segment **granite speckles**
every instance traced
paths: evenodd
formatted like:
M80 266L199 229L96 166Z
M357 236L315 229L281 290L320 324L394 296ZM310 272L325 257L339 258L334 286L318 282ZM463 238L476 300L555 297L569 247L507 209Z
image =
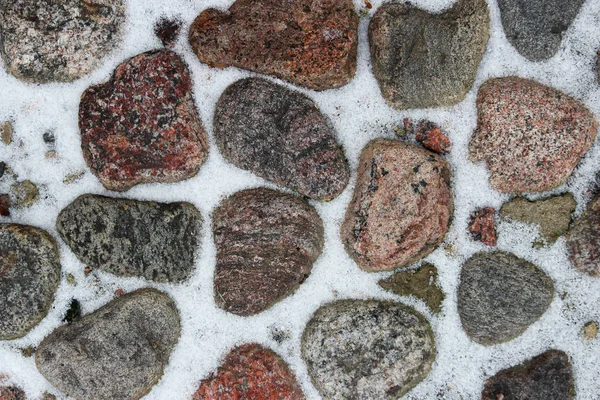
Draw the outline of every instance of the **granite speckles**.
M570 261L578 270L591 276L600 277L600 195L597 195L589 204L583 214L575 220L567 234L566 241L566 246Z

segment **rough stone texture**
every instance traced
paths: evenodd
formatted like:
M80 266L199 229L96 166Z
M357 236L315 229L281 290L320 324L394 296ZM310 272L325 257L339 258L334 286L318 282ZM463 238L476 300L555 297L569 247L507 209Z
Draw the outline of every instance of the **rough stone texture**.
M485 51L490 34L490 19L487 3L483 0L459 0L449 10L442 14L431 14L412 5L401 3L387 3L378 8L369 25L369 42L374 74L379 83L383 96L390 105L397 109L409 109L452 106L462 101L474 83L479 64Z
M563 234L568 230L571 219L571 215L576 209L576 201L571 193L567 193L560 195L551 197L535 201L530 201L522 197L516 198L502 205L500 212L501 218L508 218L513 220L536 225L539 227L542 240L549 244L553 243Z
M125 22L125 5L123 0L63 0L59 1L41 0L0 0L0 7L0 52L10 73L20 80L36 83L46 83L55 81L66 82L72 81L90 72L100 63L101 59L113 49L121 39L122 28Z
M20 389L16 387L12 386L13 387L0 387L0 400L27 400L27 398L24 392Z
M407 266L426 256L441 244L449 227L453 213L453 200L450 184L450 167L444 159L422 148L395 140L377 139L368 143L361 153L354 195L348 207L341 229L341 237L347 251L360 267L368 271L384 271Z
M424 301L431 310L435 313L441 312L441 306L445 296L443 292L438 285L438 273L435 266L425 262L418 270L407 270L397 272L385 280L380 280L379 285L385 289L401 296L413 296Z
M468 336L476 342L485 345L492 345L512 340L520 335L546 311L552 301L554 293L554 285L550 277L536 266L509 253L497 251L476 253L463 264L457 296L458 310L462 325Z
M429 150L439 154L445 154L449 153L451 147L451 143L449 139L434 122L426 121L421 121L417 126L415 139Z
M519 365L500 371L486 382L480 399L485 400L539 399L556 400L571 400L575 398L574 380L572 366L568 355L561 350L549 350Z
M495 216L496 210L492 207L488 207L473 211L470 215L468 226L468 231L473 240L481 241L483 243L489 246L496 246L497 242L497 234L495 222Z
M216 374L202 381L192 400L227 400L250 399L281 400L304 400L305 398L295 376L283 359L272 351L257 344L246 344L235 348L227 355Z
M309 2L302 1L258 0L238 0L225 12L212 8L202 11L190 28L189 41L200 61L214 67L233 66L277 77L315 90L322 90L340 87L348 83L355 75L358 37L358 19L352 0L313 0Z
M183 282L193 273L194 261L201 239L202 218L199 211L190 203L164 203L112 198L94 195L84 195L79 197L59 213L56 225L58 232L80 261L88 266L106 271L121 276L136 276L159 282Z
M588 321L584 326L582 330L583 337L587 340L591 340L596 338L598 334L599 328L598 323L594 321Z
M567 95L552 88L530 80L515 77L489 79L480 87L477 98L478 125L471 139L469 147L469 157L472 162L486 161L491 173L490 183L497 191L509 193L540 192L552 189L563 184L571 174L579 160L591 146L595 139L598 127L593 115L583 104Z
M192 97L192 80L187 67L181 58L169 49L144 53L126 61L118 66L110 82L88 88L82 96L79 111L79 125L82 136L82 150L87 164L107 189L123 191L141 183L158 182L168 183L186 179L195 175L207 156L208 148L207 134L203 127Z
M5 145L10 145L12 141L14 129L12 123L8 121L1 123L0 126L0 137Z
M4 216L6 217L10 216L10 208L11 204L9 196L5 194L0 194L0 216Z
M341 147L337 142L335 132L326 117L322 115L314 102L305 95L264 79L256 78L239 80L227 88L218 101L214 119L216 143L223 156L229 161L240 168L245 169L285 187L295 190L304 195L317 200L330 200L338 196L344 189L349 181L350 170Z
M525 1L517 0L498 0L502 22L507 39L517 50L520 54L532 61L539 61L548 59L555 55L560 47L563 33L568 29L585 0L529 0Z
M259 313L291 294L309 275L313 264L322 252L324 241L323 223L316 210L305 201L297 197L264 188L241 191L224 200L213 213L213 234L217 252L214 282L215 302L220 308L235 314L245 316Z
M41 342L36 353L36 364L38 369L49 382L67 395L81 400L94 399L106 399L125 400L138 399L148 393L161 377L169 359L170 354L180 335L180 320L175 304L167 295L154 289L141 289L117 298L99 309L68 325L64 325L56 329Z
M427 376L435 357L435 347L433 333L429 324L425 318L411 308L396 302L369 300L342 300L324 305L315 312L304 331L301 344L302 356L307 365L308 371L315 386L323 398L339 400L370 399L370 400L397 399L409 391Z
M61 268L58 249L55 241L47 232L34 227L14 224L0 224L0 340L9 340L23 337L45 317L53 301L55 292L59 284Z
M591 276L600 276L600 195L591 201L586 210L573 224L566 237L566 245L571 263L579 270Z
M156 23L154 27L154 31L156 35L161 41L164 46L169 47L173 47L179 35L182 26L182 22L179 18L174 19L170 19L165 17L161 17Z
M34 183L29 180L17 182L11 186L11 193L14 201L14 205L18 207L23 207L25 208L30 207L36 203L39 197L39 192L37 187Z

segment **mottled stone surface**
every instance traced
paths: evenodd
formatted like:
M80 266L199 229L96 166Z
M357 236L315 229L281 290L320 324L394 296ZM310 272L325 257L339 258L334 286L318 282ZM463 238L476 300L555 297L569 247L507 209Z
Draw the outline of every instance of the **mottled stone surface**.
M428 121L421 121L416 125L415 139L429 150L439 154L445 154L449 153L451 147L451 143L449 139L435 123Z
M212 8L203 11L196 19L190 28L189 41L200 61L214 67L234 66L264 74L268 74L314 90L323 90L339 87L348 83L355 75L358 37L358 19L352 0L323 0L282 2L278 0L238 0L225 12Z
M53 301L55 292L59 284L61 268L58 249L55 241L47 232L34 227L14 224L0 224L0 340L9 340L23 337L45 317Z
M297 197L265 188L258 188L241 191L224 200L213 212L213 232L217 255L214 280L215 303L221 308L235 314L245 316L261 312L293 293L297 288L309 275L313 264L322 251L324 243L323 223L316 210L305 201Z
M154 289L141 289L117 298L99 309L68 325L63 325L52 332L41 342L36 353L36 364L38 369L51 384L69 396L82 400L101 399L129 400L142 398L159 381L168 362L170 354L180 336L180 320L175 304L167 295Z
M438 275L437 268L433 265L425 262L419 269L415 269L400 271L395 273L386 279L379 281L379 285L385 289L401 296L414 296L419 299L424 301L431 310L435 313L441 312L441 306L445 296L443 292L438 285Z
M180 57L169 49L144 53L128 60L118 66L111 80L106 83L88 88L82 96L79 111L79 125L82 136L82 148L85 160L92 171L107 189L122 191L141 183L158 182L174 182L194 176L207 156L208 140L192 96L192 81L188 68Z
M119 276L135 276L159 282L183 282L192 274L201 239L202 218L199 211L189 202L165 203L112 198L94 195L82 195L61 211L57 218L56 226L59 233L80 261L88 266L106 271Z
M10 208L11 204L9 196L5 194L0 194L0 216L2 216L6 217L10 216Z
M476 253L463 264L457 296L458 312L464 329L469 337L476 342L485 345L492 345L512 340L520 335L546 311L552 301L554 293L554 285L551 278L538 267L509 253L497 251Z
M164 46L169 47L173 47L179 35L181 29L182 23L181 19L176 18L172 18L162 17L154 24L154 31L156 35L160 40Z
M305 398L294 374L282 358L272 351L258 344L245 344L235 348L228 354L215 374L201 382L199 387L192 400L227 400L250 399L287 400L301 400Z
M529 0L525 1L517 0L499 0L498 5L500 9L500 14L505 34L508 40L517 50L520 54L532 61L539 61L548 59L555 55L561 44L563 33L567 30L578 13L585 0Z
M379 7L369 24L369 42L374 74L379 83L383 96L390 105L397 109L408 109L452 106L463 100L473 83L490 35L490 19L487 3L483 0L459 0L447 11L441 14L431 14L408 3L386 3Z
M534 201L530 201L522 197L517 197L502 205L500 212L501 217L538 226L541 234L541 239L548 244L552 244L563 234L568 230L571 219L571 215L576 209L576 201L571 193L564 194Z
M486 382L480 399L487 400L537 399L560 400L571 400L575 398L575 392L573 371L569 356L561 350L549 350L519 365L500 371Z
M55 81L66 82L74 80L92 71L100 62L120 41L125 18L125 5L123 0L92 0L88 1L74 0L51 1L47 0L2 0L0 4L0 35L2 39L0 46L0 54L3 58L9 72L17 78L27 82L46 83Z
M453 199L450 184L450 168L447 162L441 157L420 147L395 140L377 139L368 143L361 153L358 169L358 174L353 197L348 207L341 229L341 237L347 251L360 267L368 271L384 271L407 266L426 256L438 247L443 241L450 224L453 213Z
M495 220L495 216L496 210L492 207L486 207L472 212L471 211L467 228L471 237L474 240L480 241L489 246L496 246L497 242L497 234Z
M559 91L531 80L515 77L489 79L480 87L477 98L478 125L471 139L469 147L469 157L472 162L485 161L491 173L490 183L497 191L509 193L540 192L552 189L565 183L580 159L590 147L596 138L598 126L593 115L582 103Z
M582 330L582 332L584 339L588 340L592 340L596 338L598 334L599 328L599 326L597 322L593 321L588 321L584 326Z
M240 168L245 169L285 187L295 190L304 195L317 200L330 200L338 196L344 189L349 181L350 171L342 149L336 140L336 134L328 120L319 110L314 102L305 95L264 79L256 78L239 80L227 88L217 103L214 120L216 142L222 154L227 160Z
M17 387L12 386L10 387L0 387L0 400L27 400L27 398L25 394L22 390Z
M387 399L398 399L408 392L428 375L436 353L433 333L427 320L411 308L396 302L369 300L342 300L324 305L315 312L304 331L301 344L302 357L305 361L313 383L323 398L339 400L362 399L382 400Z
M0 124L0 137L5 145L10 145L12 141L14 130L12 123L9 121L7 121Z
M568 233L566 239L566 245L570 260L573 265L582 272L592 276L600 277L600 195L597 195L590 203L582 215L576 219Z
M29 180L22 181L16 182L11 186L11 192L13 200L14 205L18 207L23 207L25 208L30 207L36 203L39 197L39 191L37 187L34 183Z

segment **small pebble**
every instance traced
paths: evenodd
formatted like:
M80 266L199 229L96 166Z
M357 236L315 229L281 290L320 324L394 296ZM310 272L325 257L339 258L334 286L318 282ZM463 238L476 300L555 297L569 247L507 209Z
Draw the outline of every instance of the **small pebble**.
M159 38L164 46L169 47L173 47L177 39L181 29L182 21L178 19L171 19L164 17L162 17L155 23L154 30L155 35Z
M56 139L55 138L54 134L52 131L48 131L43 134L43 139L45 143L50 144L54 144Z
M10 210L9 212L10 204L10 199L8 195L6 194L0 194L0 215L6 217L10 216Z
M24 181L15 183L11 186L11 192L14 197L15 201L15 206L20 207L30 207L37 201L39 197L39 193L38 189L34 183L29 180Z
M4 144L9 145L11 144L14 130L12 124L9 122L5 122L1 124L0 125L0 136Z
M598 334L599 327L597 322L593 321L589 321L589 322L585 324L582 331L583 335L586 340L591 340L596 338Z

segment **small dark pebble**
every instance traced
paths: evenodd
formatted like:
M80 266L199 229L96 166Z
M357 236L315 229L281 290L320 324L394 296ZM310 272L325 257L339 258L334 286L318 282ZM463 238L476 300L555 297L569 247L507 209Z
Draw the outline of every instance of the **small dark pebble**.
M160 39L164 46L168 47L172 47L175 43L179 34L182 25L182 21L176 18L174 19L170 19L165 17L161 17L155 24L154 28L154 32L159 39Z
M48 131L43 134L43 139L45 143L50 144L54 144L56 140L53 132L49 131Z
M69 323L69 324L76 320L78 320L81 316L81 306L79 301L75 299L72 299L69 308L66 313L64 319L63 317L63 321Z
M6 168L6 164L4 162L0 162L0 179L3 176Z
M10 204L10 199L8 195L6 194L0 194L0 215L6 217L10 216L10 210L9 212Z

